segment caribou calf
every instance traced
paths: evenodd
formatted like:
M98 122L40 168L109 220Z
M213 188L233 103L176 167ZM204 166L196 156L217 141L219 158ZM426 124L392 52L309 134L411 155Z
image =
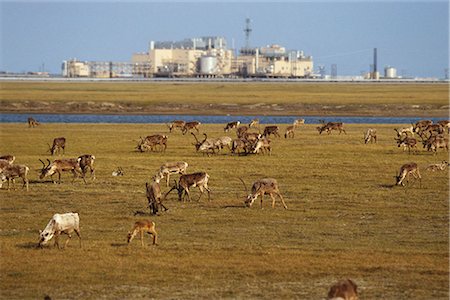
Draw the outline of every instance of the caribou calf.
M136 221L131 231L128 233L127 238L127 243L129 244L137 234L138 233L140 233L141 244L143 248L144 246L144 241L143 243L144 233L147 233L153 236L153 245L157 245L157 237L158 235L155 229L155 223L149 220L143 220L141 221Z
M412 175L415 179L419 179L420 185L421 183L421 176L417 164L413 162L402 165L401 167L398 175L395 176L396 180L396 185L400 185L405 186L404 182L405 178L408 183L409 179L409 175Z
M248 195L245 201L245 205L248 207L251 207L255 200L261 195L261 200L260 204L262 210L263 207L263 196L268 193L272 200L272 208L276 207L275 206L275 199L273 194L277 195L280 199L285 209L288 209L281 194L279 188L277 180L273 178L264 178L254 182L251 189L251 193L248 193L247 187L242 179L240 179L243 184L246 191Z

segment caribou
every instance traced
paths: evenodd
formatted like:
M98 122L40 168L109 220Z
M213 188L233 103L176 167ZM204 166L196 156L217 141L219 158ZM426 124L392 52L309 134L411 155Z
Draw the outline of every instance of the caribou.
M251 152L256 154L261 152L262 153L264 154L266 151L269 155L270 157L272 149L271 146L271 141L267 138L263 136L264 137L260 137L252 146L252 150Z
M181 162L169 162L162 165L158 171L156 177L160 180L166 177L166 186L169 186L170 175L173 174L185 174L188 166L188 162L179 161Z
M148 151L153 151L155 150L157 145L162 146L161 151L163 152L167 149L167 144L168 136L159 134L154 134L156 135L147 136L144 138L140 137L140 141L139 141L137 146L136 149L141 152Z
M160 178L158 177L154 177L152 182L150 184L146 182L146 196L148 200L148 202L149 208L151 213L155 215L159 213L160 208L163 208L165 211L168 210L163 204L161 200Z
M83 181L86 183L85 177L87 172L88 172L88 168L90 171L90 175L93 181L94 179L95 181L95 171L94 167L95 155L85 154L80 156L79 156L77 160L81 171Z
M4 156L0 156L0 160L6 161L7 164L13 164L15 160L15 156L11 155L2 155Z
M255 181L252 186L250 193L249 193L246 185L243 179L239 178L243 184L246 192L248 194L244 204L248 207L251 207L255 200L261 195L261 200L260 204L261 210L263 207L263 197L266 193L271 197L272 201L272 208L276 207L275 206L275 199L273 194L277 195L280 199L285 209L288 209L281 194L279 188L277 180L273 178L265 178Z
M403 147L403 151L407 151L405 150L408 149L408 154L410 154L412 148L416 153L417 151L417 141L415 138L407 137L409 136L405 136L402 138L395 138L396 142L397 140L398 147Z
M130 244L130 243L137 234L140 233L141 246L144 247L144 241L143 243L144 233L146 233L150 234L153 238L153 245L157 245L157 237L158 235L155 229L155 222L153 222L149 220L144 220L140 221L136 221L131 231L128 232L127 237L127 243Z
M332 130L339 130L339 134L341 134L343 131L346 135L346 132L343 127L343 123L341 122L330 122L326 123L322 123L322 126L316 127L316 128L319 132L320 135L323 131L325 131L329 134L331 134Z
M234 128L238 128L239 124L240 126L240 121L235 121L227 123L224 129L224 132L228 132L229 130Z
M67 171L71 171L73 173L73 177L72 182L74 181L78 174L82 175L79 164L79 158L73 158L71 159L58 159L51 162L47 158L48 163L47 167L44 162L40 158L39 160L43 166L40 172L39 178L42 179L48 176L52 177L52 182L55 183L53 176L56 172L58 175L58 183L61 184L61 172Z
M54 214L53 216L43 231L39 231L39 241L38 246L42 247L45 244L53 238L54 235L55 241L54 246L60 249L59 240L59 236L63 233L68 235L68 238L65 243L65 247L66 247L71 238L71 233L74 232L76 233L79 239L80 244L80 248L82 247L80 231L79 224L80 221L78 213L67 213L63 214Z
M2 160L7 164L0 168L0 189L2 186L3 182L7 181L8 183L7 189L9 190L10 188L10 183L12 180L13 186L14 189L15 182L15 178L22 178L23 182L23 187L26 187L27 192L29 189L29 184L28 175L29 169L30 168L25 165L19 164L10 164L6 160Z
M167 124L170 134L174 129L179 128L181 130L182 130L186 123L185 121L179 120L176 120L172 121L173 122Z
M182 134L184 135L189 131L193 130L194 128L199 134L199 127L201 124L201 123L197 121L193 121L191 122L186 122L182 129Z
M33 128L40 125L40 123L32 117L28 117L28 124L29 128Z
M207 153L207 156L210 156L210 153L215 154L215 149L217 149L217 140L212 138L207 138L207 137L206 133L203 134L205 137L203 141L199 141L195 134L191 133L194 137L196 141L196 142L192 144L195 146L196 150L202 152L203 154Z
M434 172L437 171L442 171L446 169L449 165L448 161L443 160L441 163L431 164L427 166L425 170L428 171Z
M340 299L345 300L356 300L360 299L358 297L357 286L352 280L348 279L344 280L341 280L331 286L327 295L327 300L336 300Z
M401 167L398 175L395 176L396 180L396 185L400 185L405 186L404 182L405 178L408 183L409 179L409 175L412 175L415 179L419 179L420 184L421 186L421 176L417 164L413 162L402 165Z
M248 128L257 127L259 127L259 119L255 119L251 120L251 121L248 126Z
M175 184L166 194L164 198L173 190L178 190L178 197L179 201L184 201L187 195L188 201L191 201L189 188L193 187L198 187L201 193L197 201L200 201L205 189L208 194L208 201L211 201L210 194L211 191L208 186L208 182L210 177L206 172L195 172L197 173L187 174L181 175L178 182L174 180ZM182 195L184 191L184 196Z
M240 138L244 137L244 136L247 132L249 129L249 127L245 126L241 126L237 128L236 133L237 137Z
M377 133L376 129L370 128L369 128L364 135L364 143L366 144L375 142L376 144L377 142Z
M415 124L411 123L411 124L413 127L413 131L418 134L421 135L423 130L433 123L431 120L419 120L421 121L417 121Z
M58 137L53 140L53 143L51 147L48 143L49 149L49 151L53 156L57 150L59 155L62 148L63 154L65 153L66 139L65 137Z
M267 126L264 128L263 135L263 136L268 137L272 134L275 136L280 137L279 132L279 127L277 126Z

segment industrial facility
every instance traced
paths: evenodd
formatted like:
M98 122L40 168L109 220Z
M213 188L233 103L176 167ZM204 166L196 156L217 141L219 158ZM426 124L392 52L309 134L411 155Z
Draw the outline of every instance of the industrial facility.
M305 56L303 51L293 50L289 51L279 45L273 45L252 48L248 47L242 48L236 56L234 49L228 49L226 38L215 36L192 38L173 42L163 41L157 42L151 41L147 52L132 54L131 62L97 62L81 61L74 59L63 62L63 77L87 77L104 78L127 77L141 77L145 78L158 77L197 77L220 78L249 77L282 78L307 78L311 76L313 71L313 61L311 56Z

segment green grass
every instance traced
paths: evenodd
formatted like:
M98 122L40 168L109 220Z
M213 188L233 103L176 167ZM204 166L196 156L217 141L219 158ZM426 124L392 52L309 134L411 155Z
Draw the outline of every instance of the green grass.
M408 155L395 145L393 125L370 125L378 130L379 144L363 145L363 132L369 125L345 125L348 135L319 135L311 123L299 128L294 139L273 138L273 156L236 157L224 151L219 155L207 157L195 152L192 136L171 133L166 153L138 153L133 150L139 136L168 131L164 125L152 124L46 124L30 130L25 124L0 124L0 154L15 154L17 162L30 166L30 192L21 189L19 179L14 191L1 190L0 225L1 255L0 294L3 299L35 299L50 295L53 299L143 298L199 299L222 298L278 298L323 299L332 283L341 278L351 278L359 285L361 299L449 299L449 289L449 192L448 171L432 173L424 171L426 164L436 163L448 158L448 153L440 152L435 156L421 149L418 155ZM197 203L198 191L193 189L194 202L179 203L171 193L165 203L169 211L160 216L134 216L134 211L146 211L145 184L163 162L183 160L189 163L188 172L207 171L211 177L212 201L208 203L206 197ZM51 139L64 135L68 141L65 157L76 157L87 152L96 155L97 180L86 185L78 178L72 185L69 173L63 175L63 183L59 185L38 179L37 172L41 165L38 159L50 158L46 152ZM79 250L76 236L65 250L34 248L38 238L38 230L43 229L53 214L74 211L80 213L83 248ZM285 211L278 201L274 210L267 196L262 211L258 200L251 209L243 207L243 187L237 177L241 177L250 185L252 181L266 176L277 178L289 209ZM148 236L145 249L136 240L127 248L125 239L134 222L143 218L155 220L160 246L152 247ZM423 177L421 189L416 182L408 187L394 187L394 176L402 163L417 161ZM223 136L223 125L201 125L210 137ZM112 177L111 173L119 165L125 170L125 177Z

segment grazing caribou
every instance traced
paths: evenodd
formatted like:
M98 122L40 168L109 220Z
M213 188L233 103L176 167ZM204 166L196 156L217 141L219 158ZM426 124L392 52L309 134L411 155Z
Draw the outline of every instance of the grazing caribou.
M29 128L32 128L33 126L33 128L40 125L40 123L32 117L28 117L28 124Z
M49 151L53 156L57 150L59 155L62 148L63 154L65 153L66 139L65 137L58 137L53 140L53 143L51 147L48 143L49 149Z
M238 128L239 124L240 126L240 121L235 121L227 123L224 129L224 132L228 132L229 130L234 128Z
M160 168L156 175L156 177L160 180L166 177L166 186L169 186L170 175L173 174L185 174L188 166L188 163L184 162L180 161L182 162L171 162L163 164Z
M395 176L396 180L396 185L400 185L404 186L406 185L402 182L406 179L407 183L409 180L409 175L412 175L415 179L419 179L420 184L421 186L421 176L417 164L413 162L402 165L401 167L398 175Z
M39 231L39 241L38 246L41 247L50 241L54 235L55 239L54 246L57 246L60 250L59 240L59 236L63 233L68 235L68 238L65 243L64 247L66 247L71 238L71 233L75 232L79 238L80 248L82 248L80 231L79 224L80 221L78 213L66 213L64 214L54 214L52 218L47 225L43 231Z
M180 180L179 178L178 184L175 180L175 185L167 192L164 198L173 190L178 190L178 195L179 201L183 201L187 196L189 201L191 201L189 188L194 187L198 187L201 193L197 201L199 201L203 194L205 189L208 194L208 201L211 201L210 196L211 191L208 186L209 176L206 172L195 172L197 173L187 174L181 175ZM184 196L182 195L184 191Z
M331 286L327 295L327 300L356 300L360 299L358 297L357 286L352 280L348 279L344 280L339 281L332 286Z
M155 229L155 222L153 222L149 220L144 220L140 221L136 221L132 229L127 235L127 243L130 244L130 243L137 234L140 233L140 238L142 247L144 247L144 241L143 243L144 233L147 233L153 236L153 245L157 245L157 237L158 235Z
M316 127L316 128L319 132L320 135L323 131L325 131L329 134L331 134L332 130L339 130L339 134L341 134L343 131L346 135L346 132L343 127L343 123L341 122L328 122L328 123L321 125L323 126Z
M431 120L421 120L415 123L416 124L411 123L411 124L413 127L413 132L418 133L420 135L422 134L423 130L433 123Z
M1 161L6 162L6 165L0 169L0 189L2 186L3 182L7 181L8 183L7 189L9 190L10 188L10 183L12 180L13 186L14 189L15 182L15 178L22 178L23 182L23 187L26 187L27 192L29 190L29 186L28 175L29 169L26 165L18 164L9 164L7 161L3 160Z
M448 120L440 120L442 121L438 121L437 124L441 125L443 129L447 129L447 133L450 133L450 121Z
M262 153L264 154L266 151L269 155L270 157L272 149L271 146L271 142L268 138L263 136L264 137L261 137L252 145L251 152L256 154L261 152Z
M181 130L182 130L186 123L185 121L179 120L175 120L170 123L166 125L168 126L170 132L175 129L178 128Z
M160 178L156 177L154 177L152 182L150 184L146 182L146 196L148 200L148 202L149 208L151 213L155 215L159 213L160 208L163 208L165 211L168 210L163 204L161 200Z
M193 121L191 122L186 122L182 129L182 134L184 135L189 131L193 130L194 128L199 134L199 127L201 124L201 123L197 121Z
M210 153L215 154L215 149L217 149L218 148L216 139L210 138L208 140L206 133L202 134L206 137L201 141L199 141L194 133L190 132L194 137L196 141L196 142L192 144L195 146L196 150L202 152L203 154L207 153L207 156L210 156Z
M275 136L280 137L279 132L279 127L277 126L266 126L263 133L263 136L268 137L272 134Z
M375 142L376 144L377 142L377 133L376 129L370 128L369 128L364 135L364 143L366 144Z
M166 150L168 137L167 135L155 134L156 135L146 136L144 140L144 138L140 137L140 141L139 141L137 146L136 149L141 152L148 151L154 151L158 145L162 147L161 150L163 152Z
M73 182L79 173L81 175L80 165L79 167L78 158L74 158L70 159L58 159L51 162L47 158L48 163L47 167L44 162L40 158L39 160L43 166L40 172L39 178L42 179L48 176L52 177L52 182L55 183L53 176L56 172L58 175L58 183L61 184L61 172L67 171L71 171L73 173L73 177L72 182Z
M263 207L263 196L268 193L272 200L272 208L276 207L275 206L275 199L273 194L277 195L280 199L285 209L288 209L281 194L279 188L277 180L273 178L265 178L255 181L252 186L250 194L244 182L241 178L239 178L243 184L246 192L248 195L245 201L245 205L248 207L251 207L255 200L261 195L261 200L260 204L261 210Z
M81 170L82 180L86 183L85 177L87 172L88 172L88 168L90 171L91 179L95 181L95 171L94 167L95 155L85 154L78 157L78 163Z

